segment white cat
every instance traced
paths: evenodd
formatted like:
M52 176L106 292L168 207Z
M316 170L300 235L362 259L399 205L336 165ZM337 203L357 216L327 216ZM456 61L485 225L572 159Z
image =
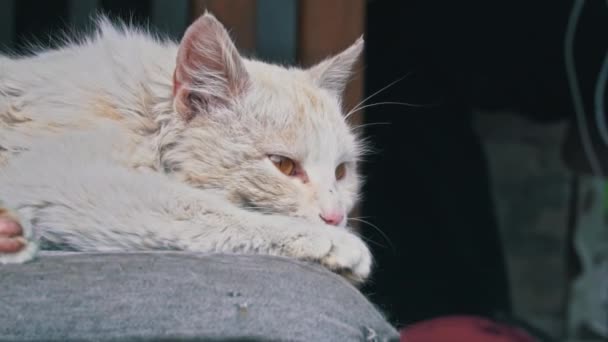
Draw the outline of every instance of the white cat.
M112 25L107 19L100 19L98 32L91 38L30 57L13 58L0 56L0 197L6 210L0 213L0 263L24 262L34 257L39 243L82 251L121 251L167 249L203 252L263 253L317 261L335 271L343 272L356 282L369 276L372 260L367 246L346 227L346 214L355 204L360 184L356 166L363 148L343 117L340 96L363 47L362 38L341 53L309 69L287 68L241 57L223 26L211 14L205 14L189 27L179 46L134 28Z

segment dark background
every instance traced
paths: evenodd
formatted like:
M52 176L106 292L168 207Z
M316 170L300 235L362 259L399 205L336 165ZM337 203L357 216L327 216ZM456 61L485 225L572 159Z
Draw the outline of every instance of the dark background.
M512 110L536 122L549 123L564 119L576 121L565 71L564 48L565 31L573 2L567 1L410 1L370 1L367 11L366 87L369 93L391 82L399 75L412 75L375 97L374 101L397 101L435 105L410 109L398 116L390 105L366 109L366 122L389 122L391 125L373 125L366 130L381 152L373 157L366 170L368 179L363 210L380 227L390 227L389 236L397 251L377 246L374 251L379 267L370 290L378 302L388 307L395 317L402 322L448 314L468 313L487 315L510 312L509 289L490 190L486 158L472 126L471 116L475 108L487 111ZM595 82L608 44L600 37L607 31L608 9L605 2L589 1L583 10L576 33L575 56L584 101L591 120ZM589 171L585 159L565 160L576 171ZM583 155L577 137L571 138L569 154ZM375 241L382 241L382 237L369 230ZM596 141L599 154L606 150ZM592 123L590 134L595 135L595 128Z
M560 120L568 120L573 124L562 146L564 161L575 174L589 174L590 168L582 150L565 70L564 43L567 24L574 2L559 0L472 1L427 0L327 2L307 0L271 1L220 1L164 2L159 13L159 1L130 0L72 1L4 0L0 6L5 25L0 25L0 41L5 51L28 53L27 42L37 41L39 45L53 46L48 34L67 28L85 29L90 8L98 10L138 23L150 24L178 38L199 9L207 6L217 10L225 23L233 20L240 47L268 60L309 64L327 51L336 52L352 40L337 38L352 16L359 16L367 43L362 77L357 79L365 93L360 95L351 89L349 96L359 100L401 77L401 81L374 97L372 102L395 101L421 105L411 107L377 106L366 109L363 122L371 124L365 130L377 152L363 168L367 178L361 215L383 230L393 247L373 245L377 268L373 279L363 291L399 325L442 315L470 313L492 317L511 315L511 302L502 244L499 237L487 163L480 141L472 126L472 111L512 110L534 121L547 124ZM608 10L604 1L586 1L576 30L574 55L587 116L591 120L594 87L607 46ZM254 33L242 28L247 13L236 13L241 8L257 9ZM600 143L594 123L590 121L589 134L599 155L607 155L606 147ZM308 37L301 32L312 32L306 24L318 19L325 32ZM363 229L367 238L380 242L386 239L373 229ZM576 259L569 254L563 259L576 273ZM331 19L311 18L314 8Z

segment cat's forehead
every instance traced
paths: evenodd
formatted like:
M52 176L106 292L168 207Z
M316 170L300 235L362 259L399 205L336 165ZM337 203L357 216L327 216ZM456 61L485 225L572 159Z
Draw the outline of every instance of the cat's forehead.
M267 137L271 139L278 139L284 144L289 144L298 153L314 159L333 158L349 158L356 153L355 140L348 125L344 120L340 100L334 94L318 87L304 70L283 68L279 66L266 64L258 62L252 62L247 65L251 80L251 87L248 101L252 115L268 129L275 130Z
M275 119L279 124L283 123L312 124L316 121L322 121L326 125L334 125L343 126L342 110L340 100L329 92L315 85L310 76L303 70L293 68L289 69L259 62L251 62L247 65L251 80L251 87L249 97L250 105L257 107L257 114L261 116L268 116L264 119L271 120Z

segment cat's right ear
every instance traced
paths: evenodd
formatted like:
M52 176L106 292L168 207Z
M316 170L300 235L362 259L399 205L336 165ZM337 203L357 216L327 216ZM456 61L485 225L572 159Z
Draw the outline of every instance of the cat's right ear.
M362 36L357 41L345 50L338 54L321 62L309 69L309 73L315 82L321 87L333 93L337 96L341 96L353 71L353 68L363 52L364 46L364 41Z
M178 49L176 66L173 78L174 109L186 120L190 120L195 114L208 112L212 108L220 106L229 106L234 99L242 93L248 83L248 75L242 60L228 33L221 23L212 14L206 13L190 26L186 31Z

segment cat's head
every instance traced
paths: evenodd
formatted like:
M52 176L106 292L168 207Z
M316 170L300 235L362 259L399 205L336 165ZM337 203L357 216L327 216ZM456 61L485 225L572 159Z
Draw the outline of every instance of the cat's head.
M167 131L161 150L161 164L167 172L196 187L225 190L232 201L248 209L306 218L312 221L344 226L346 215L353 207L357 198L360 180L356 170L362 146L345 119L341 102L342 93L354 66L363 48L362 38L342 53L328 59L309 69L287 68L241 57L224 28L211 14L205 14L189 27L179 46L173 83L174 128Z

